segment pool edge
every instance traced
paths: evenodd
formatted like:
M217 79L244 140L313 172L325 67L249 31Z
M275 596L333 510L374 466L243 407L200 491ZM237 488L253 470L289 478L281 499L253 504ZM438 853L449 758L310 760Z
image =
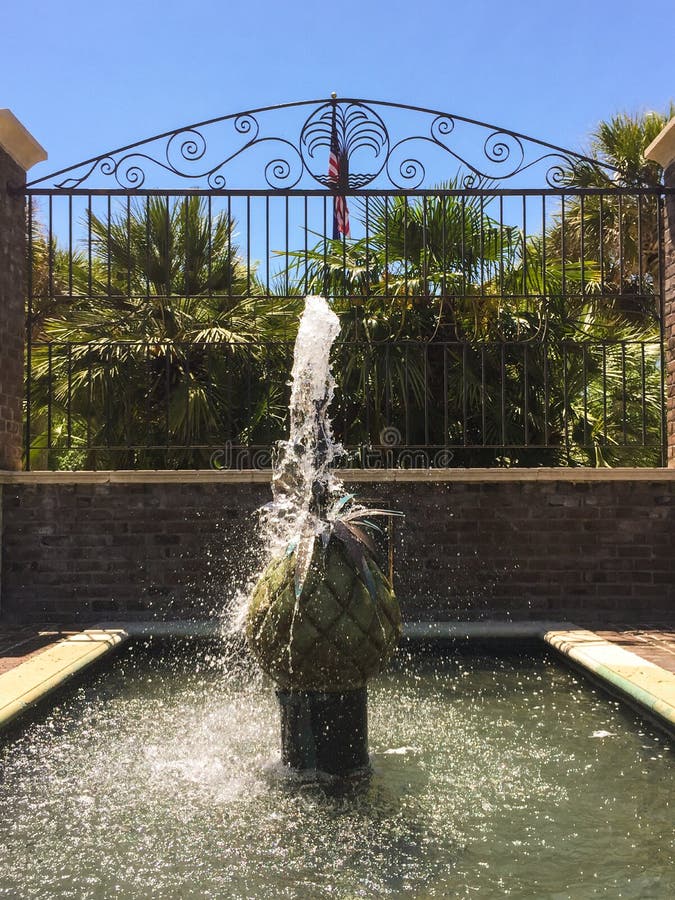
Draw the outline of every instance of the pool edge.
M405 623L403 636L412 640L540 640L574 668L657 724L675 738L675 674L601 637L594 632L567 622L530 621L524 622L485 621L481 622L420 622ZM223 635L222 623L218 620L186 622L109 622L85 629L60 640L0 676L0 730L28 709L56 690L69 679L132 638L147 637L167 638L172 637L211 638Z
M608 641L591 631L570 624L565 628L542 630L541 635L543 641L577 669L660 727L671 736L675 738L675 674L636 654Z
M41 652L0 675L0 730L57 689L75 675L118 647L129 638L129 634L121 627L107 628L103 626L83 630L59 640L48 646Z

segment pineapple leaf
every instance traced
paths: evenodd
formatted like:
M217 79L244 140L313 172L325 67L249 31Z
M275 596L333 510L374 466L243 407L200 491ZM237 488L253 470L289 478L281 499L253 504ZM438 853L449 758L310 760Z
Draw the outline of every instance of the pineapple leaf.
M343 496L336 502L331 511L332 515L335 516L352 500L355 498L355 494L351 493Z
M345 527L355 539L367 547L370 552L375 556L377 552L375 545L370 535L359 526L359 523L349 523L344 525Z

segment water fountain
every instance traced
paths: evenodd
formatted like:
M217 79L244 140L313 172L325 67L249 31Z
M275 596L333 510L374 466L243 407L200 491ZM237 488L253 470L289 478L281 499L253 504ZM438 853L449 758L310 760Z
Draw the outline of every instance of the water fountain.
M308 296L298 329L292 374L289 441L281 442L273 476L273 500L263 511L271 560L258 580L251 597L246 618L247 641L263 670L275 680L281 713L282 761L294 770L315 770L342 777L368 765L367 726L367 679L378 673L389 659L401 633L401 615L392 587L376 561L377 551L370 532L376 528L371 518L391 512L363 507L347 492L331 466L344 451L334 440L328 410L335 389L329 362L330 349L339 332L339 320L323 297Z

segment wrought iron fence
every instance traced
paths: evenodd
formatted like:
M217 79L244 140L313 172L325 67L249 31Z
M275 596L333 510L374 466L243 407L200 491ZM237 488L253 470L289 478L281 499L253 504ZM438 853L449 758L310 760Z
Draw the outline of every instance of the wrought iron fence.
M300 115L298 141L265 135L262 110L191 127L85 162L48 187L43 178L26 189L29 222L26 393L26 465L36 467L252 467L269 465L272 444L284 435L292 346L304 294L329 295L344 327L334 366L338 380L333 419L353 464L367 466L661 464L664 438L661 313L663 188L621 188L592 161L504 130L487 130L480 166L448 141L459 126L491 127L423 110L407 110L432 121L417 137L393 135L372 103L338 100L283 108ZM227 167L275 142L285 151L264 164L265 189L230 190L224 180ZM226 125L244 142L238 150L185 173L208 156L203 128ZM319 151L330 147L332 110L336 112L343 163L340 183L328 183ZM452 158L460 167L438 187L422 184L447 172L409 154L414 141ZM172 179L196 178L197 188L146 188L147 173L141 164ZM338 194L349 204L350 236L333 233L333 205ZM545 169L546 188L504 187L538 169ZM602 187L564 185L577 166ZM117 188L91 186L95 175L116 180Z

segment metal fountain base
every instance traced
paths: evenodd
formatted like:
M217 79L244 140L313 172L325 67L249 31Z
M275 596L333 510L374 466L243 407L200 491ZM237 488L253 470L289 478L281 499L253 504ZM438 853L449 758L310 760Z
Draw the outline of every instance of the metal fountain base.
M314 770L337 776L347 776L368 766L367 688L343 692L293 691L277 691L281 716L282 762L294 770Z

